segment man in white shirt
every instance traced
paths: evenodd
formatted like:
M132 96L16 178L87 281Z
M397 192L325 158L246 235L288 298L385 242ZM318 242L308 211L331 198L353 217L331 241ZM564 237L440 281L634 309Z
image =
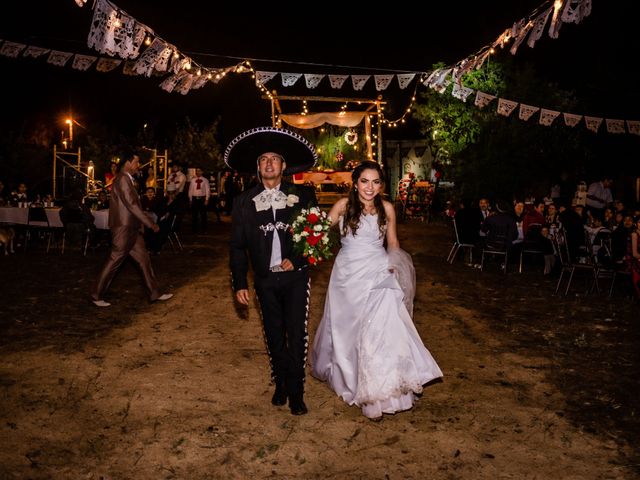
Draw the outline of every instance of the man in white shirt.
M613 203L612 193L610 188L614 180L605 178L601 181L595 182L589 185L587 192L586 205L593 216L597 216L602 220L605 207Z
M166 189L168 193L174 193L177 195L181 194L184 190L186 182L186 176L182 172L179 164L173 162L172 167L172 172L167 179L167 184Z
M201 229L202 233L206 232L207 226L207 208L210 196L210 186L208 180L203 177L203 172L201 168L196 168L196 176L190 181L189 185L188 196L192 214L192 227L193 233L197 233L198 227L198 217L200 217Z

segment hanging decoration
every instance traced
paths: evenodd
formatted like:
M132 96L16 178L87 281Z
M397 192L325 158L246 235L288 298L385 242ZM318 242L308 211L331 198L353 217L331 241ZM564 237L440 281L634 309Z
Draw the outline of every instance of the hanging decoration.
M49 54L47 61L49 63L58 66L64 66L67 62L73 55L72 53L58 51L52 50Z
M217 83L229 73L251 73L257 86L268 98L273 98L265 84L280 74L283 86L293 86L304 75L306 88L315 89L325 76L329 77L330 86L335 89L342 89L349 76L354 90L361 91L371 75L364 75L270 72L256 71L247 59L231 67L209 68L196 64L190 57L156 35L152 29L138 21L108 0L94 0L94 12L87 44L99 52L121 57L117 59L76 54L0 40L0 55L12 58L25 57L38 58L48 54L47 61L58 66L67 65L72 57L71 67L78 70L88 70L94 63L98 72L109 72L124 63L123 73L148 76L169 73L160 85L165 91L185 94L210 82ZM419 84L444 94L453 80L452 95L464 102L474 91L461 83L464 74L483 65L497 46L503 48L513 41L510 51L514 56L525 39L532 49L549 25L548 33L551 38L557 38L562 23L579 23L592 12L592 0L547 0L529 15L515 22L493 41L476 52L450 66L428 72L406 72L374 75L376 91L387 90L395 75L400 89L405 89L418 74L419 79L410 102L415 102L417 88ZM585 116L520 104L519 117L526 122L540 109L539 123L549 127L562 112L565 126L574 127L584 119L586 127L596 133L604 119L609 133L629 133L640 136L640 121ZM498 98L497 114L510 116L520 103ZM474 106L484 109L496 96L475 90ZM377 120L392 127L404 121L405 116L411 113L410 105L398 120L386 120L379 105ZM75 0L78 6L83 6L87 0Z
M519 119L525 121L529 120L530 117L534 114L540 110L540 109L541 108L523 104L521 102L519 112Z
M569 113L563 113L564 121L565 121L565 125L570 127L574 127L582 120L583 116Z
M518 104L519 103L507 99L499 98L498 101L498 106L497 113L507 117L511 114Z
M304 74L306 86L307 88L312 89L316 88L325 75L315 74Z
M610 133L621 134L626 133L625 127L624 125L624 121L619 119L606 119L606 123L607 131Z
M370 75L351 75L352 81L353 89L357 91L362 90L364 86L370 77Z
M152 33L145 25L138 23L135 19L106 0L95 0L94 13L88 40L88 46L102 53L127 59L137 57L148 31Z
M542 108L541 111L539 121L540 124L546 126L550 126L553 122L560 114L562 112L551 110L546 109Z
M88 70L95 61L96 61L97 57L93 56L84 55L80 55L76 54L73 59L72 68L77 70L84 71Z
M332 88L337 89L343 88L342 87L346 80L349 76L347 75L329 75L330 84Z
M598 117L585 116L585 123L587 128L595 133L597 133L600 126L604 118Z
M358 140L358 135L356 131L352 129L350 129L346 131L344 135L344 139L347 144L352 146L356 144Z

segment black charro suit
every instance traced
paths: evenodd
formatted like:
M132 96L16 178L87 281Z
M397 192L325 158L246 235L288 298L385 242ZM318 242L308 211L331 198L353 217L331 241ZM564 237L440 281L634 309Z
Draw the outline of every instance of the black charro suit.
M285 386L289 398L302 400L306 356L308 344L307 322L310 287L307 258L293 253L293 241L289 226L301 209L318 205L313 189L282 182L280 188L283 193L295 195L300 199L293 206L275 210L275 218L272 208L258 212L253 199L264 190L264 185L260 184L244 192L234 200L232 216L232 232L230 246L230 265L234 292L248 287L249 258L253 270L255 287L260 307L273 378L277 385ZM291 260L295 270L287 272L270 272L270 265L273 235L275 231L280 236L281 258Z

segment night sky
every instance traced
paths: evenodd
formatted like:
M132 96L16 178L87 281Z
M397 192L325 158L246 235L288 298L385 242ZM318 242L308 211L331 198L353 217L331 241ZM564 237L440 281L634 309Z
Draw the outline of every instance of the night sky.
M201 64L210 67L227 66L237 62L233 57L312 63L319 65L254 61L256 69L308 73L386 73L382 70L428 71L434 62L454 63L491 42L506 28L535 9L542 2L529 0L465 3L443 2L436 7L428 3L420 7L428 12L418 15L414 7L393 1L394 9L379 11L305 2L304 9L318 9L318 14L299 15L296 9L253 11L249 15L220 11L213 3L121 0L113 2ZM2 90L2 129L11 128L33 116L58 124L69 109L89 130L95 122L113 122L127 129L149 122L169 121L187 116L204 123L222 115L221 132L223 142L252 126L270 124L270 105L253 85L248 75L229 77L217 85L210 84L185 96L160 90L158 78L131 77L121 74L121 68L111 73L83 72L47 64L44 57L37 59L0 57L4 86ZM622 9L613 2L595 0L592 13L580 25L563 24L558 39L551 40L546 32L533 50L523 44L518 52L516 61L533 62L539 75L566 88L573 88L592 105L593 111L577 112L613 118L640 119L640 100L627 66L640 55L635 31L639 7L634 4ZM0 39L77 53L100 55L85 46L92 16L91 1L81 9L71 0L12 2L4 7L0 22ZM281 87L279 76L267 86L283 94L328 94L336 96L377 96L372 79L360 95L349 87L338 90ZM413 89L400 91L395 82L383 94L391 103L388 110L402 112ZM299 111L299 105L287 104L293 113ZM311 106L311 111L323 111L318 104ZM323 65L340 65L354 68L340 68Z

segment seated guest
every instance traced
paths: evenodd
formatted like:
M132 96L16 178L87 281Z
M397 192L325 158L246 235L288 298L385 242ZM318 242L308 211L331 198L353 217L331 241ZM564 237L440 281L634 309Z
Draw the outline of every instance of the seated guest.
M529 226L536 224L542 227L546 222L543 214L545 206L544 201L535 201L532 208L524 214L523 221L523 232L525 237L529 230Z
M469 200L465 199L459 202L460 207L457 211L454 216L458 233L459 240L463 243L465 243L477 245L479 241L479 233L483 217L477 208L472 208Z
M155 188L149 187L145 189L145 193L140 199L142 210L146 212L153 213L157 215L157 211L159 207L159 202L156 197L156 193Z
M544 201L537 201L533 203L533 208L526 213L523 220L523 231L524 237L522 249L531 250L540 252L544 255L545 263L544 274L548 275L554 266L555 260L553 245L549 236L549 229L543 214L545 207Z
M102 210L109 209L109 199L106 191L102 190L98 193L98 197L96 205L96 210Z
M613 230L617 224L616 225L615 216L613 209L609 207L604 208L604 218L603 223L604 227L609 228L607 229Z
M0 179L0 206L4 206L7 204L8 200L8 195L4 184Z
M175 229L184 210L184 203L178 198L179 196L175 190L167 193L166 203L162 204L161 209L158 210L158 224L160 228L159 232L153 233L151 230L145 229L145 242L148 250L155 254L159 254L168 237L172 227Z
M558 212L555 204L551 203L546 206L545 220L545 224L550 225L557 225L558 223Z
M19 205L28 203L29 200L26 183L19 183L17 191L12 192L11 197L11 203L17 206Z
M584 224L582 217L575 208L569 208L567 203L562 203L559 208L560 212L559 215L560 221L566 234L568 250L572 261L576 260L578 252L581 246L583 246L585 241Z
M87 234L92 236L95 229L94 222L94 218L90 210L83 200L83 193L77 189L65 200L59 213L61 222L63 223L65 229L68 233L68 237L70 241L80 243L83 235Z
M511 250L515 241L518 239L518 229L514 214L502 209L503 203L497 202L496 207L497 213L488 217L482 224L482 231L486 233L486 243L490 245L501 246L507 250Z

